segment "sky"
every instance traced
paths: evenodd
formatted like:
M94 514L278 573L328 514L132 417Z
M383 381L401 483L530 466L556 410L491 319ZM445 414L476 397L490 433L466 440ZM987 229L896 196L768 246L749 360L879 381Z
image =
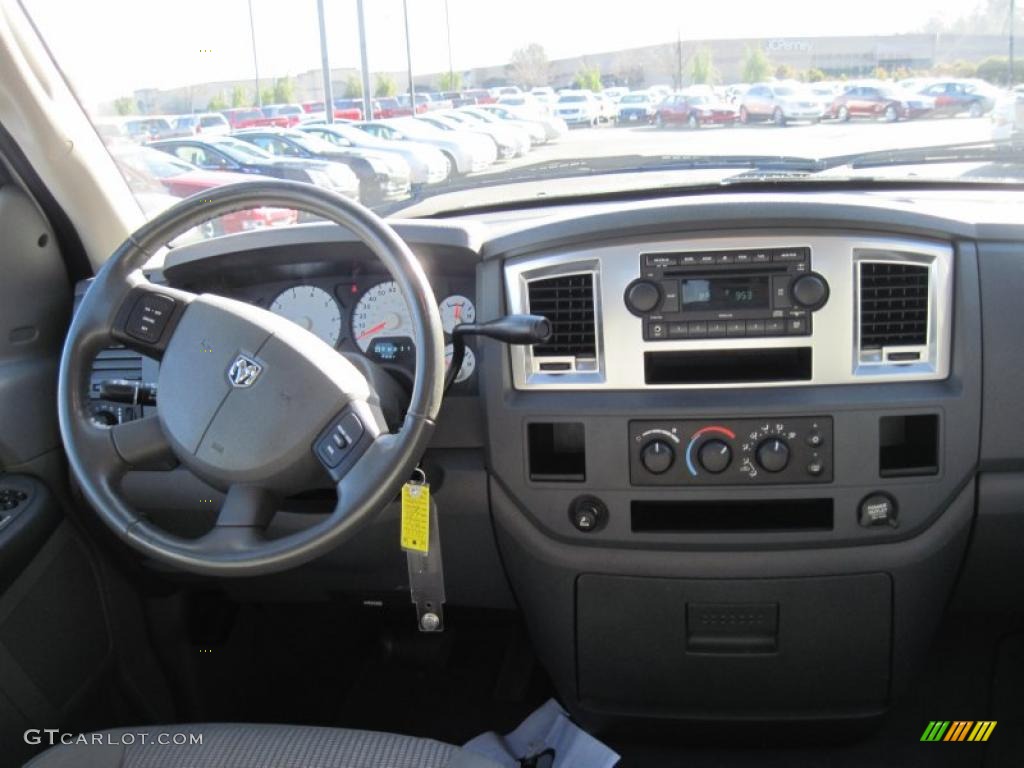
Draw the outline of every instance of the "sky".
M414 71L436 72L448 69L446 5L450 22L453 67L456 71L508 62L514 49L536 41L544 47L550 59L670 42L679 34L685 40L726 38L890 34L919 31L932 16L951 21L972 11L979 0L588 0L408 0ZM253 54L247 0L22 0L62 67L87 105L127 95L140 88L170 88L193 83L253 77ZM316 0L251 0L260 78L298 74L321 66ZM370 71L405 71L405 45L401 0L365 0L369 64ZM331 67L359 67L356 0L324 0Z

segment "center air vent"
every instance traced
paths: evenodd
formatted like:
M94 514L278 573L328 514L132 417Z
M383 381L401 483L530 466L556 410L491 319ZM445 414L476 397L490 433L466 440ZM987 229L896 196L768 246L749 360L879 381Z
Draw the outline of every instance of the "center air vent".
M863 262L860 266L860 348L862 353L876 351L880 353L887 347L922 347L928 343L929 266L905 263ZM891 355L886 359L899 361Z
M528 285L530 313L547 317L552 326L552 335L549 341L532 346L534 358L596 359L595 307L594 300L594 277L591 272L531 280Z

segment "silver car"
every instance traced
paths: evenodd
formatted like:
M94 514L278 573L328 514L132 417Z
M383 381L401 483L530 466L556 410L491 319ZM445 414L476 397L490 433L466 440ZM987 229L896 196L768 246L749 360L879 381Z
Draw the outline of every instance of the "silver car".
M390 153L399 156L409 165L412 183L417 186L441 183L447 180L454 170L447 156L439 148L415 142L398 142L380 138L349 124L335 123L333 124L316 124L300 126L300 130L316 135L336 145L369 149Z
M409 141L428 144L437 148L447 156L456 174L464 174L484 170L497 160L497 150L493 141L485 136L464 132L444 131L420 118L408 117L400 117L378 121L370 121L356 124L357 128L379 138L391 141Z
M770 121L779 127L791 121L804 121L817 122L825 115L825 105L821 99L800 84L782 83L759 83L752 86L742 98L739 111L740 123L747 123L761 121Z

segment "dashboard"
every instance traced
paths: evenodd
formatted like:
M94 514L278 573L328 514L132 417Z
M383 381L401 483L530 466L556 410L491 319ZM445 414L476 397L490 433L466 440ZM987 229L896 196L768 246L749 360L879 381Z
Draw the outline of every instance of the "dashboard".
M1024 584L1020 553L1010 544L1023 532L1024 418L1016 389L1024 373L1024 319L1017 310L1024 271L1023 194L948 190L908 195L902 192L728 194L558 206L392 223L423 263L446 326L523 312L545 315L555 331L546 343L514 347L479 338L443 406L424 468L439 501L448 601L522 611L536 651L569 709L580 718L868 717L879 714L907 687L951 598L979 608L995 598L991 584ZM410 342L403 300L365 248L336 226L311 224L226 237L177 249L149 269L153 281L245 300L290 318L346 354L361 355L408 382ZM289 574L228 588L300 596L341 591L408 602L394 507L340 552ZM125 496L171 527L206 515L197 499L218 496L179 468L154 468L125 478ZM318 499L291 500L273 523L286 531L318 518ZM136 364L110 349L97 362L97 378ZM156 363L142 359L133 376L156 381Z

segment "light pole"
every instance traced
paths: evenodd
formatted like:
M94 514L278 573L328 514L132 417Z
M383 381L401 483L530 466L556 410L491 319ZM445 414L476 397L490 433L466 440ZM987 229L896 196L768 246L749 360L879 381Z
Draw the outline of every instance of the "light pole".
M255 30L252 4L252 0L248 0L248 5L252 46L255 77L256 103L257 107L262 107L260 86Z
M359 29L362 76L363 104L363 115L365 120L372 120L373 116L370 89L370 85L368 65L368 57L366 37L363 0L357 0L358 29Z
M449 90L457 90L454 82L453 65L451 39L449 8L449 0L444 0L445 10L445 15L447 39L447 45L449 69L449 81L448 86Z
M411 44L407 0L403 0L403 6L404 22L406 42L408 84L411 112L413 117L417 116L415 94L415 90L413 80L413 71L411 57Z
M1008 62L1008 87L1012 89L1014 84L1014 32L1015 10L1015 0L1010 0L1009 5L1009 39Z
M323 89L326 120L328 124L334 123L333 92L330 67L329 63L324 11L324 0L317 0L321 51Z

